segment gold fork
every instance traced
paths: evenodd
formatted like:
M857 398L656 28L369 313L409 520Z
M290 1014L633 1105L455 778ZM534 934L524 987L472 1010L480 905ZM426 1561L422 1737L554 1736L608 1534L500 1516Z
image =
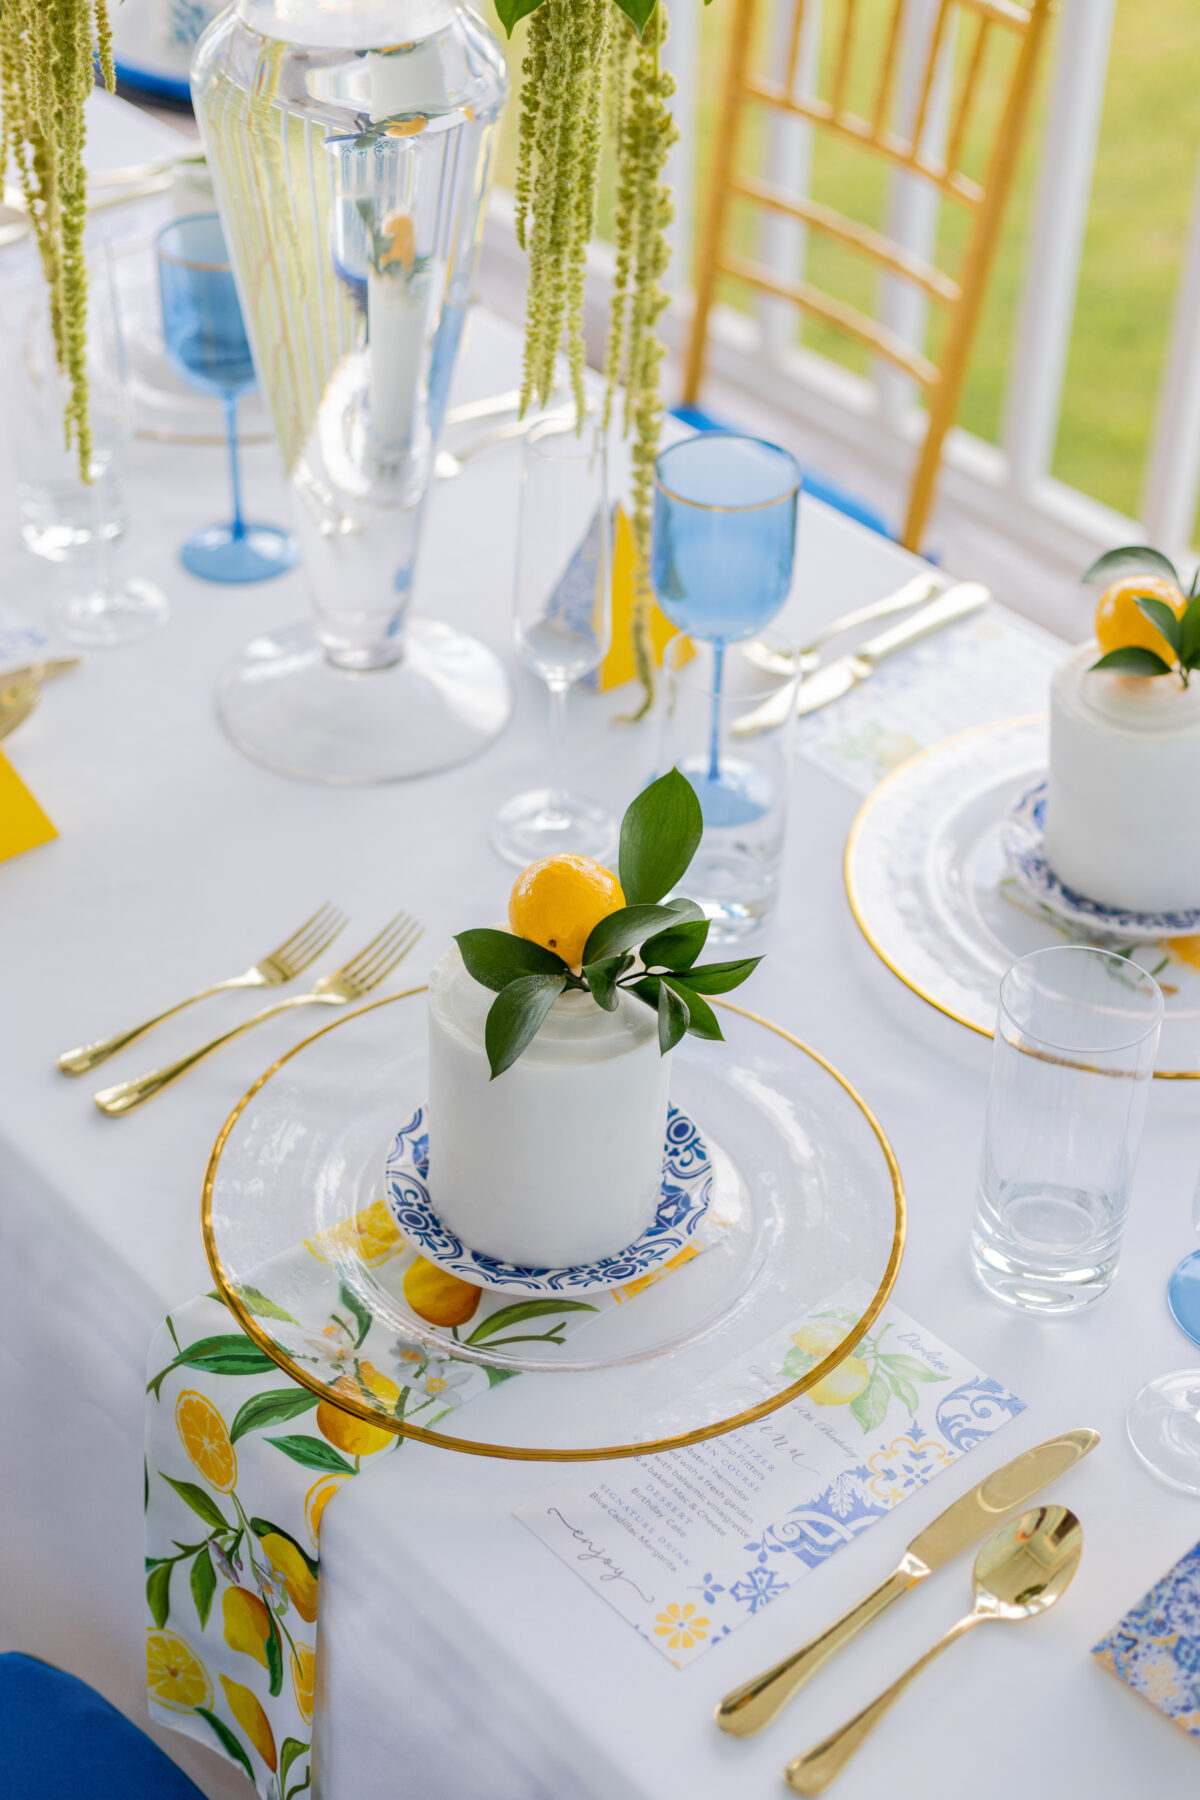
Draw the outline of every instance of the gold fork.
M291 981L308 967L333 941L346 924L346 916L327 902L315 914L274 950L243 973L208 986L142 1023L105 1039L69 1050L57 1058L57 1067L66 1074L76 1076L87 1072L161 1023L200 1000L227 989L250 987L274 987Z
M364 998L387 977L420 939L422 928L408 915L401 913L341 968L318 979L309 992L284 999L262 1009L177 1061L139 1077L100 1091L93 1096L96 1106L110 1116L122 1116L153 1096L215 1050L261 1022L287 1010L310 1004L341 1005Z

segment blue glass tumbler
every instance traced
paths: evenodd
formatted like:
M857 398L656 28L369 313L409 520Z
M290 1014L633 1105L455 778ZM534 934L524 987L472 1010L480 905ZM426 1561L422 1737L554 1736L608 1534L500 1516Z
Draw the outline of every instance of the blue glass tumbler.
M261 581L290 569L298 557L297 543L291 532L271 525L247 523L242 516L236 418L237 400L254 387L256 379L247 336L218 214L208 212L177 219L160 230L155 241L165 350L171 363L186 382L197 390L217 396L224 402L230 461L233 517L229 524L206 526L187 539L181 550L181 560L191 574L223 584Z
M753 801L741 793L736 768L721 765L721 706L725 645L754 636L780 612L791 586L801 475L795 459L784 449L753 437L725 432L705 432L669 447L657 458L653 525L652 578L660 608L679 630L713 645L712 700L707 768L685 770L697 790L707 824L741 823L741 811Z

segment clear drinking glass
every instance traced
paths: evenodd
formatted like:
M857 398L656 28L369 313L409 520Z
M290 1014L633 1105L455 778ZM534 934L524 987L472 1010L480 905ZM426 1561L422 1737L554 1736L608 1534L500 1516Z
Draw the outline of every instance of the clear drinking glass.
M199 578L225 583L245 583L268 579L293 567L299 550L293 533L272 525L248 524L242 517L236 408L239 397L255 388L255 370L220 221L216 213L203 213L175 220L161 229L155 240L165 351L178 373L197 390L218 396L224 402L232 495L231 523L203 527L184 542L180 554L184 566Z
M755 636L781 610L791 586L801 474L789 452L762 440L734 433L710 432L688 438L662 452L656 463L652 560L653 582L661 609L678 630L710 644L712 676L707 759L691 773L706 817L720 824L729 802L722 790L737 783L737 760L724 764L722 753L722 700L725 644Z
M566 710L568 691L574 682L599 668L611 640L611 516L608 508L604 435L596 415L590 410L580 431L574 421L549 420L533 428L524 439L514 599L514 639L518 657L549 687L551 715L550 780L547 786L516 796L498 812L491 831L494 846L504 858L522 866L543 856L564 851L603 860L616 845L615 819L599 804L572 793L568 784Z
M1050 1314L1075 1311L1104 1294L1115 1270L1163 1014L1163 997L1154 979L1137 964L1103 949L1075 945L1050 947L1024 957L1010 968L1001 982L990 1091L971 1247L973 1270L987 1291L1014 1307Z
M111 541L123 534L127 524L124 458L132 427L132 411L124 374L124 361L109 256L103 252L90 259L88 273L87 363L92 443L88 483L81 481L76 451L64 445L63 412L67 389L56 363L45 284L18 290L5 310L6 357L10 428L9 446L23 542L34 554L58 562L90 550L97 534Z
M763 925L776 906L787 816L795 726L795 699L799 675L773 676L737 658L728 666L718 695L720 647L680 635L668 642L662 662L660 771L675 765L702 795L704 836L686 875L685 889L711 919L710 942L735 941ZM785 702L775 710L780 723L737 741L737 749L721 752L721 784L709 783L713 710L719 701L726 729L774 696ZM763 632L760 641L784 658L790 645L774 632Z

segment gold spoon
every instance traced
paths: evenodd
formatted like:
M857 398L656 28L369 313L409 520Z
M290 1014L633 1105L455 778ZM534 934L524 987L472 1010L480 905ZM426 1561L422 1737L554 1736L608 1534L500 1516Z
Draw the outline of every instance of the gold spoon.
M3 680L0 684L0 738L6 737L26 719L41 699L41 689L36 681L22 680L15 681Z
M1062 1506L1043 1506L1028 1511L998 1529L983 1544L974 1565L975 1608L953 1626L893 1684L853 1718L786 1767L785 1776L790 1789L802 1796L819 1796L835 1780L880 1719L919 1672L967 1631L986 1620L1017 1620L1031 1617L1053 1605L1072 1581L1082 1553L1082 1527L1073 1513Z

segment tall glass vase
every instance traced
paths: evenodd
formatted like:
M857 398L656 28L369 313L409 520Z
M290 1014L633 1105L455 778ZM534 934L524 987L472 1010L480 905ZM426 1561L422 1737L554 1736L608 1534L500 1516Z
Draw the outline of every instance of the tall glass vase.
M508 79L499 45L478 19L455 0L238 0L201 38L192 67L193 91L262 390L270 407L288 478L315 620L253 642L221 681L217 707L227 733L246 754L291 774L341 784L388 781L448 766L477 752L504 727L512 703L506 675L489 649L441 622L409 615L424 504L474 272Z

